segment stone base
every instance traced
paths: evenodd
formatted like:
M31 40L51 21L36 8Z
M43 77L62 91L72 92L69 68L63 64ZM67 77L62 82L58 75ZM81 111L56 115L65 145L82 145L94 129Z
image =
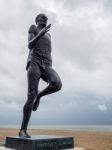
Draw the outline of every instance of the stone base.
M68 150L87 150L85 149L86 148L76 147L72 149L65 149ZM13 149L7 148L2 146L1 148L0 146L0 150L15 150Z
M33 138L29 138L13 137L6 137L6 140L5 147L8 148L19 150L54 150L69 149L74 148L74 141L72 137L67 137L53 136L43 135L40 135L36 136L31 137Z

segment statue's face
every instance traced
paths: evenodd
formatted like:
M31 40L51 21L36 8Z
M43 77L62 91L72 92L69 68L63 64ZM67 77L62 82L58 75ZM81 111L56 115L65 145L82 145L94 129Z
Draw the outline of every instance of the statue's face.
M38 25L45 26L47 25L47 21L48 19L46 15L40 15L38 18L38 23L37 21Z

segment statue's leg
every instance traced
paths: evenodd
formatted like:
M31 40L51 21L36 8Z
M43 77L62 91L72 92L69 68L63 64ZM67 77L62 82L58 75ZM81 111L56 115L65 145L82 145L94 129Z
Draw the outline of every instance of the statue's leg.
M31 116L33 103L34 103L34 98L36 97L38 90L38 85L40 77L40 70L38 65L31 63L29 67L27 72L28 86L28 93L27 100L23 108L23 119L20 132L20 136L28 137L29 136L26 131L28 126L29 121Z
M43 69L42 75L46 77L49 84L48 86L37 95L36 100L33 106L33 111L36 111L39 104L40 98L43 96L56 92L60 90L62 86L62 83L60 78L56 71L50 67L47 67L44 71Z

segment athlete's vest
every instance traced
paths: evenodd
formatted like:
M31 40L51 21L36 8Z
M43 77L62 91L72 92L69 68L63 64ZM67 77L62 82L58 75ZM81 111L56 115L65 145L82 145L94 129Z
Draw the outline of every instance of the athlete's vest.
M27 66L30 61L38 63L38 64L43 66L50 65L51 67L52 63L51 50L51 38L49 33L45 33L42 37L41 36L39 40L37 40L37 41L33 48L29 50L29 52L28 61ZM29 33L32 33L36 36L39 32L38 28L36 26L32 25L29 30Z

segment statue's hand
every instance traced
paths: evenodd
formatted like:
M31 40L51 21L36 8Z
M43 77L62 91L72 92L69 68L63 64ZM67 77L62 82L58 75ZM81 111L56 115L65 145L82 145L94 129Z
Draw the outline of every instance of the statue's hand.
M49 25L43 28L39 33L40 36L44 35L44 34L50 30L51 24L49 24Z

